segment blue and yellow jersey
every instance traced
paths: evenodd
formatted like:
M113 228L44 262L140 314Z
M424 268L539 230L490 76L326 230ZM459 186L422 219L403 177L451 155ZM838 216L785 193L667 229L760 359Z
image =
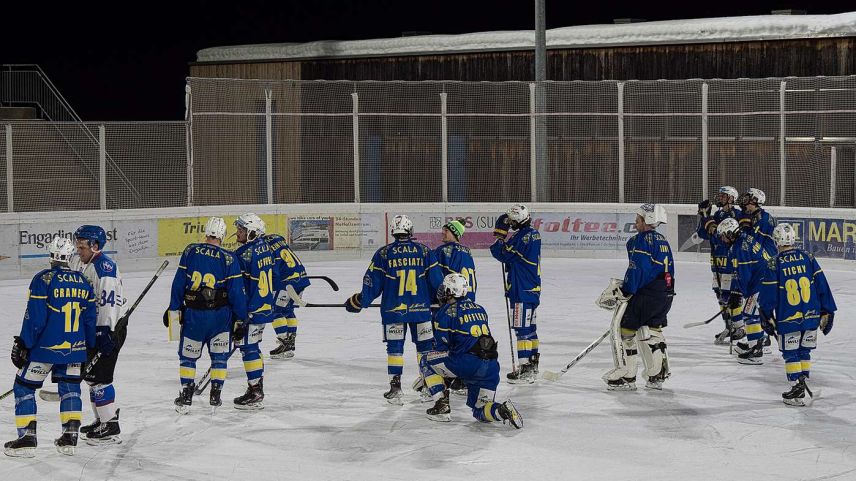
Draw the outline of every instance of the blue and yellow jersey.
M244 282L240 266L235 254L219 246L205 243L189 244L183 252L172 285L169 310L178 310L182 307L185 291L196 291L203 287L219 290L225 290L228 295L230 306L237 319L243 320L247 319L247 295L245 291Z
M738 218L741 228L747 231L755 237L762 245L767 252L775 253L778 249L772 236L773 231L777 224L777 220L764 209L760 208L752 214L745 212Z
M435 346L434 351L448 351L452 356L466 353L477 343L480 336L485 335L491 335L488 323L488 317L484 308L474 302L463 299L453 303L444 305L435 313L433 322Z
M84 363L87 358L86 348L95 346L97 314L96 309L96 298L88 279L81 273L67 268L56 267L40 271L35 275L30 283L28 301L20 336L24 344L30 351L29 361L57 364Z
M506 264L507 274L505 290L506 296L513 303L524 303L536 306L540 304L541 282L540 262L541 252L541 237L538 231L530 226L526 226L516 232L506 240L498 239L490 248L491 253L495 259Z
M269 234L264 236L265 240L269 245L275 260L275 267L278 281L275 287L276 290L284 289L288 284L292 285L297 292L300 292L310 285L310 281L307 276L305 268L296 254L290 248L285 239L281 235L275 234Z
M382 293L381 310L383 324L423 322L431 319L430 306L443 277L433 252L427 246L409 239L396 241L381 248L375 253L364 276L361 296L361 305L367 306Z
M716 234L710 235L708 229L717 227L721 221L727 218L733 218L739 220L742 214L739 208L733 207L728 211L720 209L708 217L700 218L697 230L697 233L700 238L709 241L711 248L711 271L715 273L726 274L732 274L734 270L732 264L728 262L730 246L724 243Z
M781 252L770 263L772 267L770 277L762 281L762 288L759 297L759 306L765 314L775 313L778 332L782 334L818 328L821 313L834 313L837 308L825 276L816 259L811 255L799 249L794 248Z
M271 312L274 304L274 296L278 279L278 274L275 269L276 263L269 245L261 236L238 247L235 252L239 262L244 279L244 285L248 300L248 305L247 309L249 314L265 314Z
M621 289L625 294L632 295L649 285L653 281L659 279L666 279L666 288L670 291L674 289L674 259L668 242L664 236L655 230L650 230L645 232L640 232L628 239L626 246L629 262Z
M475 302L475 296L477 283L476 278L474 261L470 249L456 242L447 242L436 248L434 252L441 270L443 277L451 273L457 273L468 279L470 286L470 292L466 295L466 299Z
M760 291L762 281L770 276L770 261L776 256L776 250L771 251L766 248L763 243L743 229L731 247L730 256L731 262L735 270L731 285L731 290L738 292L746 299Z

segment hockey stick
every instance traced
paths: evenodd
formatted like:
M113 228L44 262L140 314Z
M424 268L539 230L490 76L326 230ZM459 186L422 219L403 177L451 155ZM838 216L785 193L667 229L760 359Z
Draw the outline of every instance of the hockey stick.
M510 353L512 365L512 372L517 372L517 360L515 354L514 343L514 339L516 336L512 326L512 319L510 305L506 290L506 275L507 275L505 263L501 263L502 269L502 283L506 309L509 334L509 339Z
M298 306L303 307L330 307L343 308L345 304L321 304L309 303L302 299L302 297L297 293L292 285L286 285L286 292L289 298L293 300ZM363 307L380 307L380 304L373 304Z
M338 286L332 279L326 276L307 276L308 279L319 279L323 280L329 284L333 291L339 291L339 287Z
M550 381L556 381L565 373L601 343L605 339L610 335L612 329L608 330L596 340L589 345L558 373L550 371L545 371L542 375L543 378Z
M687 323L682 327L687 328L695 327L708 324L714 320L722 315L723 313L722 309L720 309L715 315L704 321Z
M14 389L11 389L1 395L0 396L0 400L4 399L10 395L14 392Z

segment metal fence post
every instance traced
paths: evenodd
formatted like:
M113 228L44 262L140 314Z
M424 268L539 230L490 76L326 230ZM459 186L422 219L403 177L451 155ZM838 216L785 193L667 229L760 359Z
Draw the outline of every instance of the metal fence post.
M709 156L708 143L709 139L708 122L708 92L709 86L706 82L702 84L702 103L701 107L702 115L701 119L702 155L702 199L709 199Z
M7 199L7 212L14 212L14 191L13 168L13 155L12 132L12 128L11 124L5 124L6 166L6 177Z
M353 171L354 193L354 203L360 203L360 163L359 140L359 100L357 91L352 93L351 92L353 109L352 114L352 124L353 130L352 134L353 138Z
M101 123L98 127L99 159L99 205L101 210L107 210L106 179L106 159L105 126Z
M189 83L185 87L185 99L186 109L185 113L186 147L186 171L187 193L187 206L193 206L193 159L192 122L193 118L192 109L192 102L191 87Z
M837 169L837 150L835 146L831 147L830 170L830 192L829 207L835 207L836 195Z
M530 178L531 202L537 202L537 149L536 126L536 83L529 83L530 99Z
M785 106L786 94L786 81L780 81L780 90L779 95L780 99L780 140L779 144L780 164L780 206L786 206L786 148L785 144L786 132Z
M625 174L625 153L624 130L624 82L617 83L617 103L618 125L618 195L618 203L625 203L625 184L624 180Z
M272 89L265 89L265 137L266 147L265 151L266 173L266 181L267 203L274 204L273 184L272 133Z
M447 93L445 92L440 93L441 109L441 161L442 183L442 201L447 204L448 200L448 139L447 116Z

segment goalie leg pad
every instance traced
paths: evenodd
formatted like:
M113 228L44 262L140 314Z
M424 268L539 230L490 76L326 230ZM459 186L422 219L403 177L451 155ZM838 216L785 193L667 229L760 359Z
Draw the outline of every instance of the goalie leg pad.
M638 369L638 350L635 336L637 331L626 329L620 329L620 334L621 340L618 342L614 342L615 336L613 336L613 358L615 363L615 367L604 375L603 379L608 383L622 379L631 380L635 381L636 373Z
M647 378L659 376L663 379L670 377L670 372L665 340L661 329L650 329L650 338L644 343L640 342L640 350L642 353L642 358L645 365L645 374Z

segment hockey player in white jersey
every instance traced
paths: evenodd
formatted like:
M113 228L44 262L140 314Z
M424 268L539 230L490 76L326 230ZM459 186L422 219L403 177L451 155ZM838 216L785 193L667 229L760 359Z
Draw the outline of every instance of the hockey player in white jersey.
M102 355L84 379L90 388L90 401L95 417L94 423L81 427L80 431L87 443L92 445L121 443L119 420L119 411L115 402L115 390L112 383L118 354L126 338L127 328L113 331L124 310L125 300L122 284L122 279L115 262L103 252L107 239L106 232L100 226L90 225L83 225L74 232L78 257L76 264L71 267L83 273L92 286L96 299L97 310L96 341L97 348L90 351L88 356L90 363L97 351Z

